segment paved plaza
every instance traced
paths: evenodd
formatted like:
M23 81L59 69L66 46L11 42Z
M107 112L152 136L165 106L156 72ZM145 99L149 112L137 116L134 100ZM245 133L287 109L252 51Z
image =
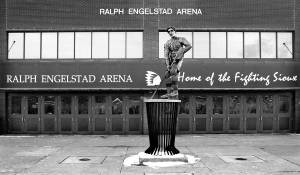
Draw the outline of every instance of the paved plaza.
M35 136L25 135L0 135L0 175L109 175L119 174L155 175L200 175L204 174L211 175L235 175L239 174L260 175L270 174L275 175L296 175L300 174L300 134L261 134L247 135L235 134L231 135L227 134L206 134L204 135L180 135L176 136L176 147L184 154L194 156L200 159L196 163L170 167L153 167L138 165L125 167L122 162L128 157L143 151L148 147L149 140L147 135L109 135L105 136L95 135L39 135Z

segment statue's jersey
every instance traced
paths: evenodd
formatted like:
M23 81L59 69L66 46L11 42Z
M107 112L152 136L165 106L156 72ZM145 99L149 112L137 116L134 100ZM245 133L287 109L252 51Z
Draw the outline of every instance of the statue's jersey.
M165 43L164 48L164 53L166 58L168 58L169 65L171 65L175 58L180 60L183 58L185 52L185 48L184 50L183 46L191 45L190 44L184 37L173 37ZM177 55L177 58L176 57Z

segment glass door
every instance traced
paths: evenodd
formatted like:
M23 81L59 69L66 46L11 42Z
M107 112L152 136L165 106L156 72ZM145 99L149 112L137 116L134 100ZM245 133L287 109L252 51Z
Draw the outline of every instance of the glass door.
M21 95L9 95L8 102L8 132L11 133L22 133L25 131L24 124L24 119L23 115L25 107L24 102L25 102L23 96Z
M180 96L181 103L179 103L179 108L177 122L177 132L180 133L191 133L192 131L192 122L191 111L191 107L190 96L188 95L180 95L179 98Z
M74 112L74 108L73 97L70 95L61 95L63 96L59 96L58 101L59 101L58 106L59 116L58 124L59 128L59 132L63 134L69 134L74 132L74 126L73 122L74 122L73 118Z
M44 95L46 96L42 96L42 111L42 116L41 114L42 122L41 124L42 128L42 133L57 133L57 96L51 95Z
M225 129L225 109L225 97L222 95L213 95L212 98L212 106L211 123L211 132L216 133L223 133Z
M126 115L127 113L126 122L126 133L129 134L141 134L142 132L142 104L140 99L140 95L131 95L126 98Z
M243 131L243 109L242 100L242 96L237 94L238 95L233 94L227 96L227 131L230 133L242 133Z
M276 124L278 132L290 132L291 128L291 124L292 120L291 121L292 111L292 96L289 94L281 94L279 95L278 96L278 106L276 107L278 110L278 119L276 122Z
M244 108L245 123L244 128L246 133L257 133L258 129L259 129L260 117L259 106L259 102L258 95L255 94L245 95Z
M40 133L41 129L41 125L40 110L40 97L36 95L31 95L33 96L25 96L25 117L24 115L25 121L25 132L28 133Z
M108 96L102 95L96 95L92 97L93 101L93 133L98 134L107 134L109 131L109 117L108 115L109 111Z
M86 134L91 133L91 120L92 116L91 107L91 103L90 96L88 95L78 95L76 96L75 97L75 114L74 119L76 131L76 133L81 134Z
M196 95L194 100L193 113L194 111L193 124L193 132L196 133L207 133L209 129L210 119L209 112L209 97L206 95Z
M260 97L260 105L261 103L260 111L261 115L260 116L260 126L259 131L262 132L266 133L270 133L274 132L275 126L276 117L274 103L275 102L274 95L272 94L262 94Z
M125 130L125 107L124 98L122 95L118 94L119 95L111 95L110 107L111 109L111 114L109 118L110 126L110 130L112 134L124 134Z

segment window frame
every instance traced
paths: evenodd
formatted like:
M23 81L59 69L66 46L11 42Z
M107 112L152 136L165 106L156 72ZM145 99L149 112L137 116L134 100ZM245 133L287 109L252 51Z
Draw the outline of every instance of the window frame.
M273 61L271 60L284 61L282 60L288 61L295 60L295 30L277 29L276 30L272 29L258 30L260 29L246 30L240 29L232 30L224 30L212 29L198 30L184 29L180 29L175 32L191 32L193 37L192 41L188 41L192 44L193 48L194 48L194 42L195 38L194 37L194 33L199 32L208 32L209 38L209 57L205 58L195 57L194 51L195 49L193 49L192 58L187 59L190 60L211 60L209 59L218 60L232 60L236 61L241 60L247 61L252 60L256 60ZM213 32L226 32L226 58L212 58L211 41L211 33ZM228 53L228 33L230 33L231 32L241 32L243 37L243 44L242 48L243 54L242 58L229 58ZM257 58L246 58L245 55L245 33L248 32L258 32L259 38L259 47L258 45L259 51L259 57ZM276 48L275 53L276 57L274 58L262 58L262 44L261 33L266 33L269 32L274 32L276 37L275 38L275 44ZM289 49L292 50L292 57L290 58L279 58L278 55L278 33L291 33L292 48ZM162 32L162 33L166 32L166 31L162 29L158 31L159 33ZM161 57L161 53L158 54L159 58L163 58L165 57ZM159 45L163 44L161 43L160 42L160 37L159 39Z
M139 60L143 59L144 53L144 30L140 29L131 29L129 30L85 30L87 31L79 30L71 30L73 31L67 30L51 30L53 31L47 30L29 30L23 31L25 30L20 30L6 31L6 60L9 61L19 61L21 60L26 61L24 60L31 61L70 61L74 60L78 61L103 60ZM124 40L125 48L125 55L119 58L111 58L109 52L110 48L109 47L110 39L109 37L110 33L114 33L115 32L121 32L125 33L125 42ZM86 58L76 58L76 33L80 33L83 32L83 33L87 32L91 33L91 39L90 37L91 47L91 52L90 57ZM25 37L26 33L40 33L40 43L39 50L40 54L39 58L34 59L26 58L25 55ZM99 32L108 33L107 43L108 45L108 53L107 57L103 58L97 58L93 57L93 33ZM67 33L69 32L73 33L74 38L73 43L73 57L71 58L60 58L59 55L59 45L60 43L59 38L59 34L62 33ZM56 58L45 58L41 55L43 55L42 50L43 36L42 38L43 33L56 33L57 38L56 40L57 44L56 50L57 54ZM129 44L127 41L127 33L130 32L137 32L141 33L141 37L138 38L141 39L142 45L141 49L143 49L139 52L143 53L138 57L128 57L127 44ZM9 34L12 33L18 33L22 34L23 41L22 42L22 57L18 58L9 58Z

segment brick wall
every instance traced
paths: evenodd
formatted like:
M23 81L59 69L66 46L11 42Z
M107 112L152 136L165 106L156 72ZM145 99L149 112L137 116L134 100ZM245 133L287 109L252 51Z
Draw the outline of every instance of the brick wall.
M300 133L300 90L299 90L295 92L295 131L298 133Z

